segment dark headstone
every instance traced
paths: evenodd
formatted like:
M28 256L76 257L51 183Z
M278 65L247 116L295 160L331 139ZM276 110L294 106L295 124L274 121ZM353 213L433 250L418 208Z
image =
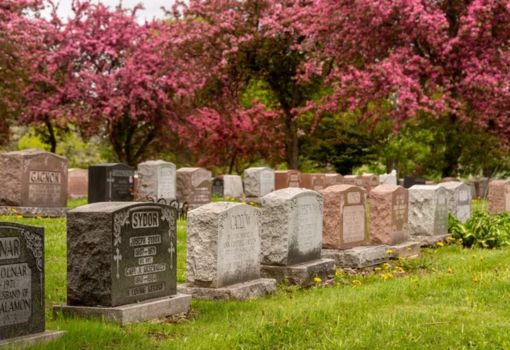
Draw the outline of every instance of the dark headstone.
M88 203L116 201L130 201L133 199L134 183L134 168L124 164L116 163L105 164L91 165L89 168L89 176L88 199Z
M69 211L68 216L67 245L68 253L67 282L67 295L68 305L80 306L101 306L110 307L139 302L144 300L176 294L176 213L174 209L166 205L147 203L120 203L98 203L86 205Z
M44 283L44 230L41 228L2 222L0 226L0 340L43 332L45 328Z
M2 189L0 193L0 204L9 206L62 208L67 206L67 160L64 158L51 153L39 150L32 149L0 154L0 185Z
M177 170L176 175L177 200L182 203L186 202L191 209L193 209L210 202L211 201L212 185L212 177L211 172L203 168L195 168L185 167Z
M224 197L224 181L222 177L217 177L213 179L212 184L212 192L213 196L222 197Z
M425 185L427 180L421 177L411 177L407 176L409 177L404 177L403 187L405 188L409 188L415 185Z

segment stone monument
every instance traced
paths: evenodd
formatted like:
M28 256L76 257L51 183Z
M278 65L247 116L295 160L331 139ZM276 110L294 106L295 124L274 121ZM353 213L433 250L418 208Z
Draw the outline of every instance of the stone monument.
M210 171L203 168L195 168L185 167L177 170L177 200L182 203L187 202L190 209L196 208L200 206L208 203L211 201L212 191L212 175Z
M331 186L341 184L343 183L343 179L342 175L335 173L326 173L325 176L325 188Z
M280 171L275 171L275 190L292 187L300 187L299 180L300 172L296 170L278 170Z
M227 198L239 198L243 197L244 192L243 191L243 185L241 176L237 175L223 175L224 197Z
M133 201L134 185L134 180L135 172L133 167L119 163L106 163L103 164L90 165L88 172L89 176L88 199L88 203L119 201Z
M68 170L68 198L73 199L86 198L88 194L88 170L86 169L73 168Z
M253 167L245 170L243 175L244 179L244 192L247 197L258 198L262 197L271 192L275 190L275 173L273 169L265 167Z
M313 284L313 278L318 277L325 281L335 275L335 264L333 259L321 259L323 216L323 199L320 193L306 189L296 188L286 188L270 193L262 198L262 229L261 236L262 258L262 276L274 278L279 281L286 280L291 283L306 286Z
M488 191L489 210L490 214L494 215L507 212L510 212L510 180L494 180L489 182Z
M325 184L325 174L317 173L301 173L300 176L300 185L299 187L308 189L316 191L320 191L326 187Z
M144 201L148 199L156 202L162 198L167 204L176 198L176 169L175 164L161 160L152 160L138 164L138 195L140 199Z
M69 211L67 225L67 305L54 307L54 312L83 317L97 317L122 324L132 323L161 318L178 313L188 312L192 296L176 293L176 246L176 228L177 212L170 206L154 203L118 202L104 202L86 205Z
M215 202L203 206L189 212L188 217L187 255L186 284L178 286L178 290L187 294L192 294L194 298L209 299L248 299L274 292L276 288L276 280L260 278L260 210L256 208L245 204L229 202Z
M446 189L447 193L447 199L448 211L459 220L464 223L468 220L471 215L471 191L470 187L466 184L458 181L454 181L450 182L443 182L438 185Z

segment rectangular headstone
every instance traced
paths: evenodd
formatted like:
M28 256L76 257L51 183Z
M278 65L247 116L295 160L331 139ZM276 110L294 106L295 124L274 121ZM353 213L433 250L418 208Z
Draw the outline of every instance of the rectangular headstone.
M448 228L448 218L447 195L445 188L435 185L415 185L409 189L409 224L411 236L430 236L447 234Z
M365 201L365 190L361 187L350 185L335 185L327 188L321 191L324 198L324 220L323 243L323 248L340 249L344 249L367 244L366 212Z
M471 191L468 185L464 183L457 181L453 181L451 182L444 182L438 185L444 187L447 191L447 199L448 209L451 214L463 223L467 221L471 215Z
M275 190L275 173L273 169L265 167L255 167L253 168L249 168L245 170L243 175L244 179L244 190L247 197L262 197L271 192Z
M0 154L0 185L2 189L0 192L0 204L10 206L31 207L64 208L67 206L67 190L68 180L67 159L48 152L32 149L20 151L4 153Z
M300 172L296 170L277 170L279 171L275 171L275 190L292 187L300 187L299 180Z
M325 176L325 187L327 187L343 183L343 179L342 175L335 173L326 173Z
M224 197L227 198L227 197L232 198L241 198L244 194L242 180L241 176L237 175L223 175Z
M224 182L223 177L215 177L212 182L212 195L215 196L220 197L224 197Z
M44 229L23 225L1 222L0 227L0 340L3 340L20 336L43 332L45 328L44 271Z
M403 187L408 189L415 185L425 185L426 183L426 179L421 177L406 176L408 177L404 177L404 180Z
M134 177L135 173L133 168L127 165L118 163L107 163L105 164L90 165L89 170L89 177L88 200L89 203L117 201L130 201L133 199L134 185Z
M101 306L110 307L139 302L144 300L173 295L176 293L176 223L177 215L174 209L165 205L149 203L124 203L114 202L89 204L75 209L68 212L67 228L67 295L68 305L81 306Z
M186 278L189 285L201 287L217 288L260 278L260 209L244 204L229 202L215 202L200 207L188 213L187 262Z
M400 186L385 184L376 187L369 193L370 203L370 227L371 239L374 244L381 244L394 245L405 241L409 239L408 219L408 205L409 199L408 190Z
M161 160L149 161L138 164L138 195L141 200L145 200L149 199L156 201L160 199L164 199L168 203L176 198L176 169L175 164Z
M210 171L203 168L195 168L185 167L177 170L177 199L182 203L186 202L190 208L195 208L201 205L207 204L211 201L212 189L212 175Z
M316 191L319 191L325 188L325 174L315 173L301 173L300 176L300 186L301 188L305 188Z
M287 188L270 193L262 198L262 231L261 235L262 253L262 263L276 265L292 265L321 258L323 215L322 216L323 202L322 195L314 191L297 188Z
M488 190L489 212L494 215L506 212L510 212L510 180L494 180L489 183Z
M397 179L398 181L396 170L392 170L390 173L386 174L379 175L379 182L380 184L384 184L397 185L398 183Z
M74 168L68 170L68 197L72 199L82 198L86 198L88 194L88 169L83 169Z

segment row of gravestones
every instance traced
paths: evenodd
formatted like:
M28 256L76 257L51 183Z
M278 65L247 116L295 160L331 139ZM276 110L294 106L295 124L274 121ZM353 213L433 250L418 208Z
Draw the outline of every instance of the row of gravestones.
M388 259L387 250L390 244L404 243L409 239L408 224L412 235L429 235L436 240L446 233L447 207L463 220L470 214L469 191L461 184L453 183L447 186L415 186L409 190L393 185L382 185L373 189L368 196L363 188L352 185L334 185L320 192L297 188L289 188L271 192L261 199L261 209L244 204L223 202L211 203L191 211L188 221L186 284L176 286L177 253L176 226L177 212L169 206L155 203L110 202L93 203L69 211L67 215L67 304L53 307L56 314L100 318L125 324L189 311L192 297L209 299L230 298L245 299L274 292L277 281L284 280L304 286L309 285L314 277L326 279L334 274L336 265L355 267L363 267L383 262ZM62 333L44 331L44 242L42 229L12 224L2 223L0 227L0 341L19 341L25 336L53 339ZM368 227L373 235L369 240ZM371 242L379 245L367 246Z

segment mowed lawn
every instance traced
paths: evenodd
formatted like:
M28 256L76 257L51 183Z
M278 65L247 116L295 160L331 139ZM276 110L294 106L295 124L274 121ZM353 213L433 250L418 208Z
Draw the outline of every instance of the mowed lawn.
M337 274L335 286L319 286L304 290L282 285L275 295L257 300L241 302L229 301L193 301L193 311L188 319L173 319L157 322L150 322L122 327L97 321L88 321L76 319L52 319L51 305L66 302L66 225L64 219L26 219L10 215L0 219L45 227L47 329L60 329L68 331L63 338L52 343L32 347L36 349L219 349L466 349L510 349L510 248L498 250L467 250L455 245L426 250L420 260L396 262L364 277ZM180 222L178 231L179 249L178 280L184 282L185 262L185 222Z

